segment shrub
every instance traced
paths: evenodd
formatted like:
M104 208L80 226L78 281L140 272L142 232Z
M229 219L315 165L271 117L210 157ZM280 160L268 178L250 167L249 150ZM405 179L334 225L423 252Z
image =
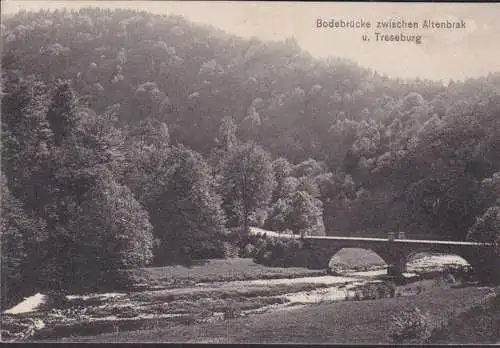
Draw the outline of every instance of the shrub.
M243 250L243 257L252 257L252 259L255 255L256 250L255 246L251 244L247 244Z
M302 266L307 263L307 252L304 252L303 247L301 242L293 239L287 240L282 240L274 238L267 238L269 239L262 240L256 243L254 252L253 253L254 262L270 266L279 266L283 267Z
M238 304L234 301L229 301L223 309L223 318L226 319L231 319L236 318L240 316L241 310Z
M417 307L412 310L403 312L398 315L392 317L392 319L389 336L395 343L420 343L426 341L431 335L432 331L435 327L434 322L428 312L423 312Z

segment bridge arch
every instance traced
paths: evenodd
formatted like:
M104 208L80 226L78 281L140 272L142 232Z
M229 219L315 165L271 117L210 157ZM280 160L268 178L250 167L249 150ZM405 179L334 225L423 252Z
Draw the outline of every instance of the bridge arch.
M372 248L354 247L345 247L341 248L332 254L327 264L329 269L333 269L340 270L342 265L345 265L350 268L360 267L367 266L373 266L377 265L384 266L388 265L387 260L386 260L374 250ZM336 268L335 265L339 265ZM360 259L362 260L360 263Z
M384 251L373 247L355 246L339 246L333 245L325 246L315 245L312 247L306 248L309 252L307 268L316 269L330 269L331 261L337 256L342 255L342 253L351 251L353 253L370 253L388 266L392 263L393 256Z
M472 262L468 256L456 251L443 251L437 250L433 248L419 248L409 251L402 261L404 264L404 270L408 272L408 266L412 264L412 262L416 262L415 257L419 254L431 254L433 257L438 255L444 257L455 257L458 262L451 262L448 264L460 264L466 266L472 267ZM459 259L462 261L460 263Z
M492 280L498 276L494 270L498 264L498 258L491 254L491 252L484 250L468 248L445 248L428 246L430 247L421 247L409 250L406 252L404 257L401 261L404 265L403 270L406 271L406 267L413 257L419 253L427 252L430 253L434 253L442 255L450 255L457 256L466 261L468 265L473 271L475 275L484 280Z
M465 254L458 251L446 251L438 250L434 248L430 247L421 247L409 251L405 256L405 261L407 262L411 262L414 257L419 254L426 253L444 255L455 256L459 257L464 260L470 265L471 261L467 259L471 256Z
M407 245L405 246L395 247L400 250L394 254L392 261L394 272L391 273L394 275L399 275L407 271L407 266L412 257L419 253L426 252L434 253L444 255L455 255L465 260L476 276L481 279L486 280L494 279L497 276L495 270L495 265L498 259L487 250L478 248L473 248L469 246L462 247L454 245L445 246L441 245L421 245L417 246Z

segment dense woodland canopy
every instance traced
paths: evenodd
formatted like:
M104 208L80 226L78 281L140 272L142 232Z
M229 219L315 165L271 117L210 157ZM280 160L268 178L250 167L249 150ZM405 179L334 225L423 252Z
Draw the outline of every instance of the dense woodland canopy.
M436 81L391 79L342 58L316 59L301 49L293 39L273 43L235 37L214 28L193 24L178 16L161 16L128 10L83 9L77 12L63 11L20 12L2 22L2 298L8 300L19 284L62 288L105 284L116 270L166 262L181 263L191 258L224 257L223 242L232 231L243 233L249 225L304 234L385 236L388 231L405 231L409 237L425 235L432 238L495 240L500 222L500 73L446 85Z

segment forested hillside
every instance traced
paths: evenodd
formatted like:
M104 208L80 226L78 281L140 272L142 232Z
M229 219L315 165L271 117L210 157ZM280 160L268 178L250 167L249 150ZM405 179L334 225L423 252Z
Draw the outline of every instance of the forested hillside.
M182 18L124 10L83 9L79 11L21 12L2 21L2 294L14 293L19 283L64 287L80 278L79 286L104 283L115 270L146 265L152 262L183 262L188 258L224 257L222 242L230 231L244 231L250 224L293 233L385 236L388 231L406 231L407 235L428 235L442 239L493 239L500 222L500 73L461 82L442 83L423 80L394 80L341 58L317 60L301 49L294 40L263 42L235 37L210 27L193 24Z

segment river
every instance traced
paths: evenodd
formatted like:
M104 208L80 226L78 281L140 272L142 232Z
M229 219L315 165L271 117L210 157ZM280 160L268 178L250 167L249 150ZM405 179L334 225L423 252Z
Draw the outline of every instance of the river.
M360 272L347 272L341 275L312 276L288 279L263 279L200 283L187 287L172 289L155 289L147 291L127 293L101 293L81 295L69 295L65 297L66 305L62 308L45 308L41 311L37 308L46 301L46 296L39 294L27 299L10 310L11 314L20 314L24 318L29 317L42 322L46 337L63 337L68 334L95 334L118 329L123 330L146 329L160 325L171 325L182 323L201 322L226 319L228 308L236 307L237 316L246 316L271 311L289 310L303 306L334 301L355 300L395 296L383 281L378 278L387 271L383 268ZM426 256L409 262L406 276L410 278L424 271L436 271L451 265L467 265L462 258L446 255ZM367 285L374 287L367 294L362 288ZM410 291L401 295L415 295ZM11 320L17 315L10 315Z

